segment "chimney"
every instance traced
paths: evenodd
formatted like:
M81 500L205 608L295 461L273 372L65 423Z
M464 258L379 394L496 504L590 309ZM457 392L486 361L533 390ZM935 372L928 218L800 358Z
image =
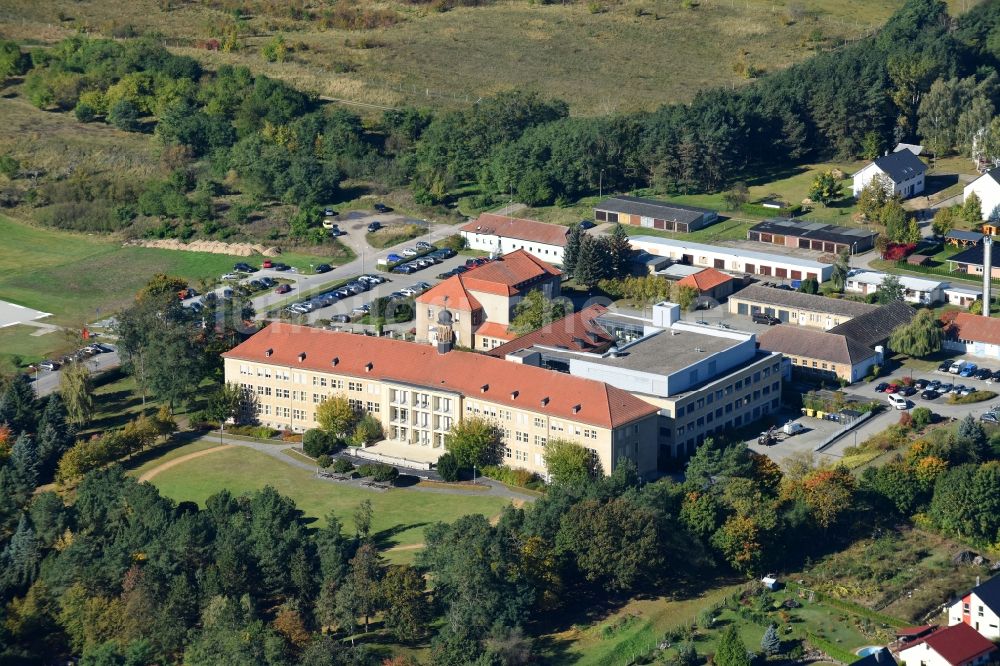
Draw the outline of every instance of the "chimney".
M982 239L983 247L983 317L990 318L991 294L992 250L992 236L986 235Z
M888 149L886 149L884 155L884 156L888 157L890 153Z
M339 357L334 357L332 360L332 366L336 367L339 363Z

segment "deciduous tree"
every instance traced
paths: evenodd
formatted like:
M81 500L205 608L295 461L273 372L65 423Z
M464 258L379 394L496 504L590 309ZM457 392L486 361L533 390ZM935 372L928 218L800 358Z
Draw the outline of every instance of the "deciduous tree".
M889 345L892 350L915 358L922 358L940 350L942 346L943 332L931 310L920 310L909 323L898 327L890 334Z
M531 291L515 305L513 318L511 322L510 329L518 335L524 335L540 328L552 322L562 318L566 315L566 303L563 299L555 300L546 298L542 292L536 289Z
M470 467L474 465L480 467L499 462L502 433L496 424L484 418L478 417L467 417L455 423L445 438L445 445L447 450L454 455L459 464L463 467Z
M563 439L556 438L548 441L545 448L544 457L544 462L552 483L561 486L571 489L580 490L592 480L593 470L592 456L586 448L574 442Z
M320 428L336 436L343 437L350 432L358 418L357 410L350 404L348 399L342 394L330 395L317 405L315 415L316 420Z

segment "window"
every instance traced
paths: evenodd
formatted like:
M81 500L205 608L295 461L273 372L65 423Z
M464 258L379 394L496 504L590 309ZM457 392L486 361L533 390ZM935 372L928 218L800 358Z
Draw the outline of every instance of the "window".
M370 413L376 414L380 412L380 403L373 401L367 401L366 404L366 410Z
M516 431L515 436L516 441L525 443L529 442L528 433L520 431Z
M363 390L363 386L361 382L357 382L349 381L348 384L348 389L352 391L359 391Z
M539 417L534 417L534 425L536 428L540 427L544 427L544 419L543 419Z
M506 458L511 458L512 456L512 451L510 447L504 447L504 454Z
M536 435L534 437L534 445L542 447L546 446L547 440L546 436Z
M349 404L353 409L361 411L364 408L363 401L357 399L349 398Z

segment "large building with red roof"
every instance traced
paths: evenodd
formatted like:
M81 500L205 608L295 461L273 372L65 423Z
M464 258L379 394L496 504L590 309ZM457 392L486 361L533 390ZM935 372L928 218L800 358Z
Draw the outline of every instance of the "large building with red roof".
M326 396L345 395L357 409L380 419L386 438L426 456L443 453L445 436L455 423L468 416L481 416L496 422L504 432L502 459L506 464L545 475L544 452L549 438L565 438L589 448L608 474L622 456L635 460L641 475L657 471L657 407L608 384L469 352L450 350L450 344L429 345L279 323L272 324L224 355L226 381L239 384L255 398L253 409L258 421L271 427L299 432L316 427L315 408ZM451 327L445 315L437 327Z
M906 648L899 651L899 659L906 666L977 666L988 663L999 654L997 646L970 626L964 623L951 626L932 633L925 637L909 644Z
M416 336L418 341L435 343L435 323L441 311L446 309L452 314L455 340L458 345L483 351L487 351L514 339L515 335L508 330L516 305L531 291L538 290L547 298L554 298L560 295L561 272L546 262L523 250L516 250L499 258L443 281L418 297L416 301Z
M944 330L945 336L943 346L949 350L980 357L991 358L1000 358L1000 319L962 312L956 315L953 320L946 325Z
M563 253L569 228L561 225L488 213L482 213L478 218L461 227L459 231L470 249L478 250L503 255L519 250L524 250L548 262L561 265L563 261Z

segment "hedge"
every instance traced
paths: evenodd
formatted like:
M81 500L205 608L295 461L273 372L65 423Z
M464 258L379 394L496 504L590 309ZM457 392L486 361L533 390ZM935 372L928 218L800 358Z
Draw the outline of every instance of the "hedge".
M858 660L858 656L833 643L810 632L806 632L806 641L815 648L823 652L832 659L848 664Z
M948 401L949 404L971 404L991 400L997 397L997 393L992 391L972 391L969 395L963 396L957 394L949 396Z
M372 477L375 482L393 482L399 475L399 471L394 466L383 463L373 463L361 465L357 468L359 473L363 477Z
M909 627L910 623L894 617L874 611L864 606L848 601L835 598L822 592L803 587L795 583L789 582L787 586L789 590L805 590L814 594L814 600L867 618L875 622L896 628Z

